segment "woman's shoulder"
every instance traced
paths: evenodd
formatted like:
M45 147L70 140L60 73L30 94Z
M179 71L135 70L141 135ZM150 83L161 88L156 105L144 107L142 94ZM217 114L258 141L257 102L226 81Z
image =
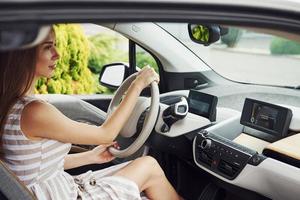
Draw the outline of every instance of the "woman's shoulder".
M27 115L25 114L35 115L36 117L36 114L45 112L48 109L52 107L53 106L44 100L39 98L33 97L25 97L24 100L25 100L24 104L24 108L22 114Z
M54 109L52 105L44 101L39 99L29 100L27 99L24 107L22 111L20 125L21 123L22 130L24 134L28 137L32 139L36 139L40 140L41 138L35 136L35 134L34 134L36 130L44 130L48 127L48 123L51 118L55 118L52 113Z
M48 100L42 96L38 95L28 95L23 97L22 96L21 101L25 103L29 103L34 101L47 102L48 102Z
M23 103L22 118L31 121L35 121L41 119L50 114L50 112L53 108L53 106L44 99L34 96L25 96L23 99L24 102Z

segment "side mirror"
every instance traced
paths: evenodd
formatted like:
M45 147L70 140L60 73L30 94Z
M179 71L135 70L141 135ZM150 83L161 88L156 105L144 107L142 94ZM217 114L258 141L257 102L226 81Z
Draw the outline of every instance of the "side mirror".
M188 27L189 35L192 40L193 41L197 43L203 44L203 45L207 46L219 40L221 35L221 28L217 25L210 25L192 24L188 24Z
M36 45L46 38L51 28L51 26L40 26L36 24L8 24L6 25L1 25L0 28L0 51L15 50L15 49L28 48Z
M111 63L113 64L108 64L103 66L99 79L100 84L107 87L111 89L116 89L119 87L129 74L129 67L127 64L123 63Z

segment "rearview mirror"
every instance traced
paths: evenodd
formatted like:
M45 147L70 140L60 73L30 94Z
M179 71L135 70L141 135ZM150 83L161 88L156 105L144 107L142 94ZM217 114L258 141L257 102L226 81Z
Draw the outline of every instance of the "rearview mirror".
M50 30L50 26L44 26L40 27L39 25L35 24L12 24L6 25L1 24L0 27L0 51L12 50L24 48L31 47L38 44L40 42L47 36Z
M107 87L111 89L117 89L122 83L125 80L129 73L129 67L127 64L123 63L111 63L113 64L104 65L101 72L99 79L100 84Z
M217 25L210 25L192 24L188 24L188 27L189 35L192 40L193 41L197 43L203 44L203 45L207 46L219 40L221 35L221 28Z

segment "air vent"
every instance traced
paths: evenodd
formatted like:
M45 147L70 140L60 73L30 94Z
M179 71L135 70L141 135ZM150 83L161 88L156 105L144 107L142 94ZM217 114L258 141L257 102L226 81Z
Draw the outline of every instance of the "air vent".
M220 160L218 167L218 170L224 174L230 177L234 177L236 175L240 168L223 160Z

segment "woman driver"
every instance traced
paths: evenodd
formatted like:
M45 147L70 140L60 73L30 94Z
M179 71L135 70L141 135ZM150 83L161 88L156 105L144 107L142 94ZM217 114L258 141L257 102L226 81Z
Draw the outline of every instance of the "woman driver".
M107 151L107 147L111 145L132 112L141 91L153 81L159 82L159 78L152 68L147 67L140 71L136 79L129 88L126 95L114 113L100 126L95 126L77 122L66 117L53 106L48 103L36 98L33 94L35 83L40 77L50 78L53 74L59 56L55 46L55 35L53 29L44 41L34 48L0 53L0 105L1 150L4 154L0 157L38 199L107 199L111 200L124 199L133 200L140 199L140 192L145 192L148 198L160 200L175 200L180 198L165 176L156 160L148 156L139 158L129 163L125 163L102 170L87 173L73 177L63 170L95 163L104 163L110 161L115 158ZM67 155L71 147L71 143L91 145L100 145L91 151L71 155Z

